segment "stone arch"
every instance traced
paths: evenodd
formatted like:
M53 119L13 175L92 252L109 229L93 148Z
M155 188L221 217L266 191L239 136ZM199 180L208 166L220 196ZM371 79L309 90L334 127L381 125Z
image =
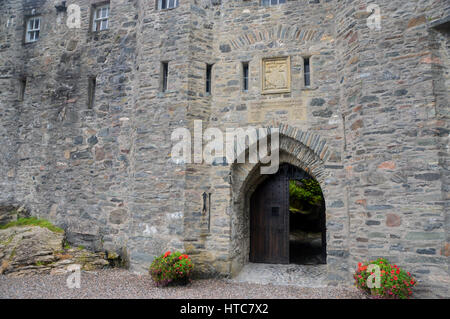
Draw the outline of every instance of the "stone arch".
M247 30L244 32L229 40L229 44L232 50L238 50L249 47L261 42L265 42L269 43L275 41L280 41L288 43L302 43L310 41L313 42L318 42L324 35L324 31L312 28L305 28L295 25L287 25L279 24L277 25L271 25L265 28L258 30Z
M231 207L231 236L232 240L230 250L231 264L231 268L230 272L232 276L237 274L248 261L249 251L249 205L250 197L256 189L267 177L267 175L261 175L259 170L261 163L253 164L249 163L239 164L234 162L231 166L231 186L232 190ZM333 157L333 153L327 144L326 140L314 133L302 131L288 125L279 125L278 127L280 134L280 164L287 163L302 169L318 181L321 186L325 198L326 210L330 203L327 197L328 191L327 178L334 173L326 169L325 163L329 157Z
M279 130L280 138L280 151L288 154L292 157L293 165L301 168L320 182L325 178L323 165L326 160L332 157L333 153L327 144L327 141L317 134L303 131L288 125L281 124L278 126L271 126L267 127L269 132L275 128ZM233 182L233 190L238 190L239 194L241 188L244 184L244 179L251 175L250 173L256 169L256 165L249 163L242 164L232 163L231 175ZM249 146L244 150L248 153ZM243 174L234 174L240 172Z

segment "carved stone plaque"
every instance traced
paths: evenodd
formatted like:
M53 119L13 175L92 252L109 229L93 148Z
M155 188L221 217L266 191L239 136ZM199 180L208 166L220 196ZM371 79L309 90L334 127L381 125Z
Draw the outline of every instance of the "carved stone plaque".
M247 119L249 123L256 124L261 124L270 122L272 120L285 123L294 123L307 121L307 108L304 101L300 100L288 100L273 99L254 102L248 104L249 110Z
M290 92L291 81L290 80L290 57L281 57L279 58L266 58L262 60L262 94L285 93Z

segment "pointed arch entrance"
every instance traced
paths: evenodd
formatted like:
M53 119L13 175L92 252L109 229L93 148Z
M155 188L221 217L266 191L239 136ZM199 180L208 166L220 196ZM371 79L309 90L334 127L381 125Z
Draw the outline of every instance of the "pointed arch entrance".
M285 162L280 167L277 174L268 177L257 187L250 199L250 252L249 261L256 263L265 263L282 264L311 262L311 256L320 255L317 263L323 263L326 259L325 208L323 204L319 202L319 209L312 209L307 205L300 205L301 209L297 209L299 202L304 201L308 195L302 196L306 192L310 193L310 189L302 188L302 183L315 180L303 170ZM319 234L320 238L304 238L314 232ZM319 239L319 245L316 244Z
M323 193L325 214L326 236L325 259L328 274L332 280L339 280L340 274L336 267L340 269L346 267L348 256L348 242L344 240L348 234L348 218L344 188L340 178L344 172L337 159L338 157L325 139L315 133L302 131L288 125L280 124L277 128L279 132L279 160L280 166L285 163L289 164L301 170L313 178L318 184ZM250 245L251 229L250 225L251 207L251 198L260 185L272 175L261 175L261 163L254 164L246 162L247 163L232 163L229 178L231 186L231 200L229 208L230 220L230 272L231 276L237 276L246 264L250 263Z

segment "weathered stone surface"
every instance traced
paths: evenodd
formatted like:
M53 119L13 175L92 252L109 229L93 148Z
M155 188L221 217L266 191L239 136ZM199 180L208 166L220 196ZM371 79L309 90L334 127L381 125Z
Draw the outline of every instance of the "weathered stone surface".
M98 32L89 31L92 0L67 1L67 5L78 4L82 13L81 28L70 28L65 24L68 14L56 13L53 1L5 0L0 8L0 206L22 205L38 216L49 219L64 229L70 242L98 251L109 250L129 256L131 269L145 273L153 258L167 250L189 250L206 274L225 275L235 274L247 263L249 255L248 198L260 182L257 165L228 163L218 154L213 165L173 162L171 134L176 128L185 127L193 131L193 120L203 120L203 128L270 127L280 129L281 159L312 174L320 182L326 201L327 246L330 251L349 251L348 255L328 256L329 267L327 276L333 284L350 280L354 265L370 255L390 255L406 268L416 266L421 257L434 257L417 270L428 271L432 281L448 271L448 265L435 258L447 254L449 225L447 216L449 193L448 153L449 111L448 35L436 23L449 15L446 1L425 1L381 0L377 2L382 11L381 30L371 29L365 20L371 15L363 2L294 0L275 7L262 8L258 1L180 1L177 8L162 11L142 0L111 0L109 30ZM291 61L291 91L282 93L262 94L262 58L289 57ZM23 45L25 19L33 10L43 18L39 42ZM211 193L211 228L202 210L204 192ZM161 92L161 64L169 60L168 91ZM88 108L88 79L96 75L94 105ZM206 64L213 64L211 95L205 92ZM310 57L311 85L305 88L304 59ZM242 62L249 64L249 87L243 91ZM435 256L420 254L413 246L437 251ZM21 88L25 76L26 88L22 99Z
M450 256L450 243L446 243L442 249L441 251L441 255L448 257Z
M424 23L426 22L426 17L423 15L410 19L408 23L407 28L411 28Z
M363 127L363 121L364 120L360 119L356 121L351 125L350 129L351 127L351 130L356 130Z
M109 219L111 223L116 224L121 224L125 222L128 218L127 211L123 209L120 209L113 211L110 213L110 217Z
M442 240L444 237L444 233L435 233L417 232L410 232L406 234L406 239L411 240Z
M63 247L64 241L64 233L56 233L42 227L36 226L28 226L24 227L10 227L0 231L0 273L15 276L22 276L36 274L42 274L66 272L69 265L80 265L81 269L90 270L103 268L109 264L103 253L93 253L81 248L76 248L66 249Z
M397 227L401 225L402 224L401 217L395 214L390 213L386 215L386 226L391 227Z
M8 224L10 222L15 221L20 218L29 217L30 213L23 207L18 207L14 206L10 205L12 206L1 206L0 209L0 226Z
M389 161L381 163L378 167L380 169L387 169L392 170L396 168L396 166L395 162L391 161Z

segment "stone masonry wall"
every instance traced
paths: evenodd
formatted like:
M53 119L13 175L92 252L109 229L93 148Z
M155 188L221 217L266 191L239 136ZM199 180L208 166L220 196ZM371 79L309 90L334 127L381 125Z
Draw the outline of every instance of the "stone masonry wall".
M366 25L366 3L359 1L346 9L337 23L341 28L338 45L340 45L343 59L341 69L345 73L341 87L343 114L345 120L346 134L345 167L347 172L348 202L350 221L350 250L352 265L358 260L383 256L412 270L424 285L433 286L435 295L446 295L448 282L448 252L446 238L448 231L448 193L443 192L442 184L445 180L442 173L448 170L448 166L442 164L441 156L448 158L448 146L442 147L442 137L448 141L448 118L437 116L432 69L436 63L448 66L448 60L437 61L433 56L430 36L433 32L429 27L429 22L448 12L448 4L443 1L426 2L422 1L378 1L382 14L381 31L369 30Z
M155 0L110 0L109 30L96 33L90 31L91 5L105 1L68 0L66 5L77 4L81 10L81 29L68 28L66 23L69 12L56 12L61 0L3 0L0 5L0 205L18 204L64 228L70 242L96 250L114 251L129 259L131 270L145 272L155 256L167 250L183 250L192 255L199 274L205 276L234 276L248 260L248 199L260 180L254 165L235 165L217 157L212 165L177 163L171 158L171 134L177 128L186 126L194 134L194 120L203 120L203 128L272 127L281 130L282 159L305 169L320 182L326 200L328 280L330 284L349 283L357 261L384 256L406 268L420 279L422 296L448 296L449 273L448 98L449 77L448 32L438 26L449 17L450 6L446 0L315 1L293 0L279 6L263 7L258 0L210 1L180 0L177 9L157 10ZM291 92L277 94L261 94L262 58L290 56L291 66ZM24 44L24 20L33 10L42 17L41 37L36 43ZM369 3L378 5L381 13L381 30L371 30L367 24ZM94 108L88 109L87 102L88 78L94 76L97 82ZM169 62L168 91L161 92L161 62ZM305 87L303 61L308 56L311 62L311 87ZM249 62L249 91L242 90L242 62ZM212 64L212 95L205 94L206 64ZM211 224L203 210L203 192L211 195ZM20 83L26 77L26 88L23 101L19 98Z
M2 179L2 183L8 182L9 192L2 188L2 202L12 202L29 207L35 215L46 218L67 229L68 239L77 244L96 249L125 246L126 221L128 217L129 176L130 124L133 102L132 69L135 61L136 29L136 10L132 2L124 1L114 1L114 8L111 12L110 30L97 35L89 31L91 1L67 1L67 6L75 2L81 9L81 28L67 28L66 21L69 13L57 12L55 6L59 1L7 1L0 9L3 27L8 37L2 40L2 74L6 74L8 89L1 92L10 92L10 98L2 100L2 112L8 117L1 120L11 133L2 134L2 152L6 158L6 170L2 169L9 177ZM40 39L36 43L24 44L24 18L34 10L42 19ZM94 109L87 109L87 93L88 79L92 76L98 76ZM23 101L17 101L19 80L26 77L27 83Z

